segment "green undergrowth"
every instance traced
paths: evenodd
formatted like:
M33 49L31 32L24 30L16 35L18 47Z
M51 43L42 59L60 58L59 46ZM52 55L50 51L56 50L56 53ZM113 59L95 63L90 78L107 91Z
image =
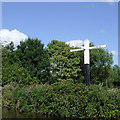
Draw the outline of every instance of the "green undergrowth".
M39 84L32 86L28 85L30 86L21 87L18 85L14 83L10 83L9 85L5 85L3 88L3 94L2 98L3 102L3 106L9 108L14 108L14 109L19 111L20 112L35 112L44 114L48 115L52 115L64 117L86 118L120 118L120 91L119 89L109 90L108 88L97 85L93 85L87 86L86 85L81 83L79 84L75 84L71 82L63 81L65 82L60 82L52 84L53 85L43 84Z

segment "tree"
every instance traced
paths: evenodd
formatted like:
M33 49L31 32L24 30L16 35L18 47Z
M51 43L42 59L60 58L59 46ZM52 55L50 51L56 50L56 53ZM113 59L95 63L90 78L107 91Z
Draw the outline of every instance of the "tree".
M46 83L44 82L49 82L50 78L50 70L49 72L50 67L50 63L48 58L48 54L47 50L42 47L44 47L44 43L43 45L40 40L36 39L32 39L28 38L29 39L23 42L23 41L20 42L20 46L19 44L15 50L14 48L14 44L12 41L10 44L3 48L3 67L6 67L8 65L13 65L15 69L16 67L14 66L15 62L20 68L22 68L26 69L28 73L29 73L32 78L37 77L35 78L39 79L39 83L41 82ZM17 70L16 68L15 70Z
M83 62L83 57L80 57L80 55L83 56L83 52L79 53L76 52L72 53L70 52L70 48L71 49L69 45L65 44L65 42L58 41L56 40L52 40L54 41L50 41L52 42L48 44L48 49L51 65L51 74L54 81L54 82L58 81L67 80L65 79L70 80L72 80L74 82L78 82L82 81L83 83L84 76L82 74L83 70L82 72L82 65L81 65Z
M104 83L104 85L108 85L107 84L109 81L110 72L111 66L113 63L112 54L109 53L107 49L105 52L105 50L101 48L99 49L94 49L90 51L90 66L91 70L90 68L91 76L91 83L97 83L95 84ZM94 46L92 43L90 46Z
M83 52L85 51L74 52L70 52L71 47L63 42L55 40L48 44L48 48L51 64L51 70L53 78L55 78L55 81L63 80L70 79L68 80L72 80L75 82L83 82L85 74L84 73L84 54ZM91 83L95 83L96 84L102 83L106 84L106 81L110 74L109 71L110 68L112 63L112 54L109 54L107 50L106 52L104 49L95 49L90 51L90 58L91 70L90 68L91 76ZM90 45L90 46L94 46L91 42Z
M19 84L20 86L31 85L39 83L39 81L36 77L32 78L28 71L28 70L23 67L20 67L18 60L17 62L18 58L16 55L16 51L14 51L14 44L12 41L11 43L4 47L3 45L2 48L2 86L3 86L10 83L11 82L15 82Z
M118 65L114 65L111 72L111 76L112 82L115 88L116 87L120 87L120 69Z
M50 63L48 59L48 55L47 50L42 47L44 47L44 43L43 45L40 40L36 39L32 39L28 38L29 39L24 42L22 42L21 40L20 45L17 46L17 49L15 53L16 55L18 60L17 61L19 62L20 66L26 68L29 72L32 78L35 77L37 77L40 81L41 82L46 83L44 82L49 82L50 78L50 73L49 71L50 67Z

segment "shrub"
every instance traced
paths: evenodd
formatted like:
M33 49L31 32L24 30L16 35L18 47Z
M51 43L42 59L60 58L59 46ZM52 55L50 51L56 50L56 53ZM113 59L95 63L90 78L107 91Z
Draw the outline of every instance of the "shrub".
M15 82L22 86L29 85L33 85L39 83L39 80L38 79L34 77L35 78L31 78L31 77L27 70L23 67L18 67L20 66L16 63L14 64L7 66L9 65L7 65L3 67L3 70L2 83L3 86L10 83L11 82Z
M63 81L65 82L61 82L55 83L51 85L43 84L32 86L24 87L18 90L14 90L10 88L9 89L5 86L3 90L3 106L4 106L6 102L4 101L11 101L6 105L8 106L12 105L11 106L20 111L39 112L43 113L43 114L59 116L63 117L67 117L86 118L120 118L120 103L119 98L120 100L120 94L119 90L114 92L109 90L108 88L103 87L96 85L87 86L83 84L75 84L71 82ZM10 100L6 92L11 91L13 98Z

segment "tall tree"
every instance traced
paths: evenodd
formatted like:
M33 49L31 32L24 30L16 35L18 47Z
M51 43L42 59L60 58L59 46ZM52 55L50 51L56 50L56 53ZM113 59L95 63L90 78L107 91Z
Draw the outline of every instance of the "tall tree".
M105 84L106 86L109 81L110 72L111 66L113 63L112 54L109 53L108 50L105 50L101 48L99 49L94 49L90 51L90 61L91 71L90 69L91 73L91 83L94 83L98 84L100 83L104 83L104 86ZM92 43L91 46L94 46Z
M17 51L14 51L14 45L12 41L10 44L4 47L2 47L2 86L3 86L10 83L11 82L15 82L22 86L33 84L37 84L39 81L38 79L34 77L35 78L31 78L30 74L29 74L28 70L23 67L20 67L19 63L16 58L17 58L15 52Z
M41 82L48 82L50 78L50 73L49 71L50 67L50 63L48 59L48 54L47 50L42 47L44 47L44 43L43 45L40 40L36 39L32 39L28 38L29 39L24 42L22 42L21 40L20 45L17 46L16 55L18 58L20 66L22 66L26 68L29 72L32 77L37 77L40 81Z
M83 83L84 76L82 74L82 68L81 64L83 63L83 57L79 57L82 56L83 56L83 52L79 53L73 52L75 53L71 53L70 50L71 49L69 45L65 44L65 42L58 41L56 40L52 40L54 41L50 41L52 42L48 44L48 50L50 58L51 64L51 72L54 82L57 81L67 80L71 80L75 82L79 82L82 81Z
M3 67L8 65L12 65L16 63L18 64L16 65L23 68L24 67L29 73L32 78L37 77L38 80L39 78L39 82L44 82L42 83L49 82L50 80L50 70L49 72L50 67L50 63L48 57L48 53L47 49L44 49L44 44L42 44L40 40L36 39L32 39L28 38L29 39L23 42L23 41L20 42L20 46L19 44L15 50L14 48L14 44L12 41L10 44L3 48ZM14 68L19 68L15 66L14 66Z

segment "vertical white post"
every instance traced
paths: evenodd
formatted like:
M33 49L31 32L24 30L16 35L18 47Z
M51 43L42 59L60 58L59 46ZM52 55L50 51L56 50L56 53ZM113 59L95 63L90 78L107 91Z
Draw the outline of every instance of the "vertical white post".
M90 85L90 61L89 56L90 58L89 53L89 40L87 38L84 42L84 58L85 72L85 83L88 85Z
M87 38L84 42L84 64L90 64L90 63L89 60L90 62L89 57L89 40Z

